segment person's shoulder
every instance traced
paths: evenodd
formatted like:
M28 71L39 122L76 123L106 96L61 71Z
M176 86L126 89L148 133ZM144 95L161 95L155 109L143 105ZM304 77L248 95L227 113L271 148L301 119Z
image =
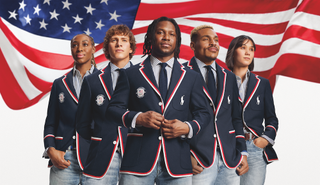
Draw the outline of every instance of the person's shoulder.
M254 73L250 72L250 75L254 75L255 78L260 79L261 83L269 83L269 80L268 79L258 75Z
M134 65L133 65L130 67L124 70L127 74L135 73L136 72L141 68L142 68L142 64L141 66L142 62L139 63Z
M63 79L66 78L71 72L71 76L72 76L73 70L72 70L67 73L55 79L53 83L57 83L62 82Z
M95 71L91 74L85 77L84 78L90 81L93 80L94 80L100 75L103 73L104 73L105 68L98 70Z

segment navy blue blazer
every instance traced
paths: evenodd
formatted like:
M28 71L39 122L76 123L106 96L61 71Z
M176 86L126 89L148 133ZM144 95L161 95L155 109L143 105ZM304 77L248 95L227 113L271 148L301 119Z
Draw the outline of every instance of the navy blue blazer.
M246 95L244 100L238 99L242 104L242 115L243 123L248 130L250 130L257 138L263 134L274 140L276 136L278 128L278 120L276 116L272 93L270 85L269 80L254 74L250 73L247 89ZM268 164L269 163L278 160L276 153L270 143L264 150L264 158ZM263 126L263 121L265 122L264 125L266 126Z
M228 71L216 64L217 78L217 102L215 106L207 90L206 94L211 103L211 108L210 109L214 115L214 121L212 120L208 127L200 133L190 142L191 148L191 152L201 166L205 168L211 167L214 162L217 149L217 143L219 146L219 150L225 165L229 168L236 168L240 163L242 159L241 151L246 150L246 145L244 137L243 128L241 117L241 110L238 106L242 106L238 100L238 89L235 76L232 72ZM193 57L190 61L184 64L200 74L200 70L194 58ZM202 81L204 81L202 77Z
M77 156L78 162L81 169L83 169L87 157L89 146L89 142L80 136L75 132L75 117L78 106L78 99L74 88L73 81L73 69L70 72L54 81L52 87L48 106L47 115L44 127L44 148L53 147L58 150L62 151L66 151L70 145L76 144ZM49 167L53 166L49 159ZM97 71L96 67L93 71Z
M121 153L123 155L124 148L127 135L127 128L123 128L115 124L110 123L105 116L106 110L113 93L113 90L110 64L107 67L89 76L84 78L81 90L78 109L76 118L77 128L79 135L86 139L91 141L87 162L83 173L88 176L95 178L102 178L107 172L111 164L113 157L117 151L118 144L120 143ZM91 131L91 124L94 120L94 128L92 133Z
M150 62L150 56L144 61L126 70L120 75L117 86L109 105L107 113L115 123L122 123L123 126L130 128L127 139L126 149L124 155L120 172L123 173L138 175L147 175L151 173L155 166L161 151L164 157L166 168L169 174L173 177L192 176L192 167L190 157L190 148L187 140L180 137L172 139L167 139L162 136L161 130L157 130L144 127L138 127L132 128L132 120L138 112L154 111L164 115L165 119L171 120L176 119L189 122L193 130L193 136L197 135L200 130L204 129L212 117L212 112L209 111L209 102L204 93L204 83L199 74L183 66L175 59L173 66L171 79L168 91L166 103L162 100L160 92L158 88ZM188 120L188 110L192 113L193 118Z

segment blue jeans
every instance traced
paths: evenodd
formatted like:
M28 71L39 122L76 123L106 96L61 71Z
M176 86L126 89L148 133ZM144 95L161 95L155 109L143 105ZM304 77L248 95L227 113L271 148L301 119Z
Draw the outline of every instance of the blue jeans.
M83 175L82 176L82 171L78 163L76 152L75 150L67 150L65 154L64 159L68 161L68 159L71 163L69 167L64 169L58 169L57 167L53 166L51 167L50 172L50 185L76 185L81 184Z
M217 150L214 164L209 168L205 168L200 174L194 175L193 174L192 180L192 184L195 185L239 185L240 183L240 178L236 173L236 169L231 169L227 168L223 162L220 152L220 151Z
M107 172L103 177L99 179L83 175L83 185L117 185L119 178L119 172L122 158L120 153L116 152L109 168Z
M246 140L247 150L249 155L247 159L249 167L249 171L245 174L240 177L240 184L243 185L263 185L265 181L266 169L266 165L267 165L264 159L263 158L263 149L258 147L254 145L253 140L248 140L247 142Z
M164 160L162 155L161 154L154 169L151 173L145 176L141 176L129 174L121 174L119 185L155 185L153 184L162 185L192 185L192 178L191 176L175 178L170 176L168 173L164 163Z

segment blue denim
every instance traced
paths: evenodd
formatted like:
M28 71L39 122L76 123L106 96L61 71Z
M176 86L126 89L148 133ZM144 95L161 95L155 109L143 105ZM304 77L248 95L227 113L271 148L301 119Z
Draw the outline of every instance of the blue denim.
M122 158L120 153L116 152L109 168L107 172L103 177L99 179L88 176L83 175L83 185L117 185L119 178L119 172Z
M205 168L200 174L194 175L193 174L192 180L192 184L195 185L239 185L240 183L240 178L236 173L236 169L230 169L226 167L221 156L220 151L217 150L214 164L209 168Z
M253 140L248 140L247 142L246 140L247 150L249 154L249 155L247 159L249 167L249 171L245 174L240 177L240 184L243 185L263 185L265 181L266 172L266 168L267 164L263 158L263 149L258 147L254 145Z
M162 155L161 154L154 169L151 173L145 176L141 176L129 174L121 174L119 185L155 185L153 184L162 185L192 185L192 178L191 176L175 178L170 176L168 173L164 163L164 160Z
M54 166L51 167L50 172L50 185L76 185L81 184L83 175L82 176L82 171L78 163L76 152L75 150L67 150L65 154L64 159L68 161L68 159L71 163L69 167L64 169L59 169Z

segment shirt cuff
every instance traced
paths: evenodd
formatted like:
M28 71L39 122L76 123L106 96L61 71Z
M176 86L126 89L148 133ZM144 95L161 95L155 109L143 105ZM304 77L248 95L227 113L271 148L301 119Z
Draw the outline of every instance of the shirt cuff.
M244 150L240 153L244 156L249 156L248 152L245 150Z
M274 140L273 140L269 137L266 135L262 135L261 137L266 139L271 145L274 145L275 144Z
M190 139L193 137L193 130L190 123L188 122L184 122L188 125L189 129L189 133L186 135L182 135L181 137L183 140L186 136L189 140Z
M131 128L135 128L136 126L136 120L139 114L143 113L142 112L138 112L134 117L131 123Z
M43 153L43 156L41 157L45 158L49 158L48 154L47 153L47 152L50 147L47 147Z

